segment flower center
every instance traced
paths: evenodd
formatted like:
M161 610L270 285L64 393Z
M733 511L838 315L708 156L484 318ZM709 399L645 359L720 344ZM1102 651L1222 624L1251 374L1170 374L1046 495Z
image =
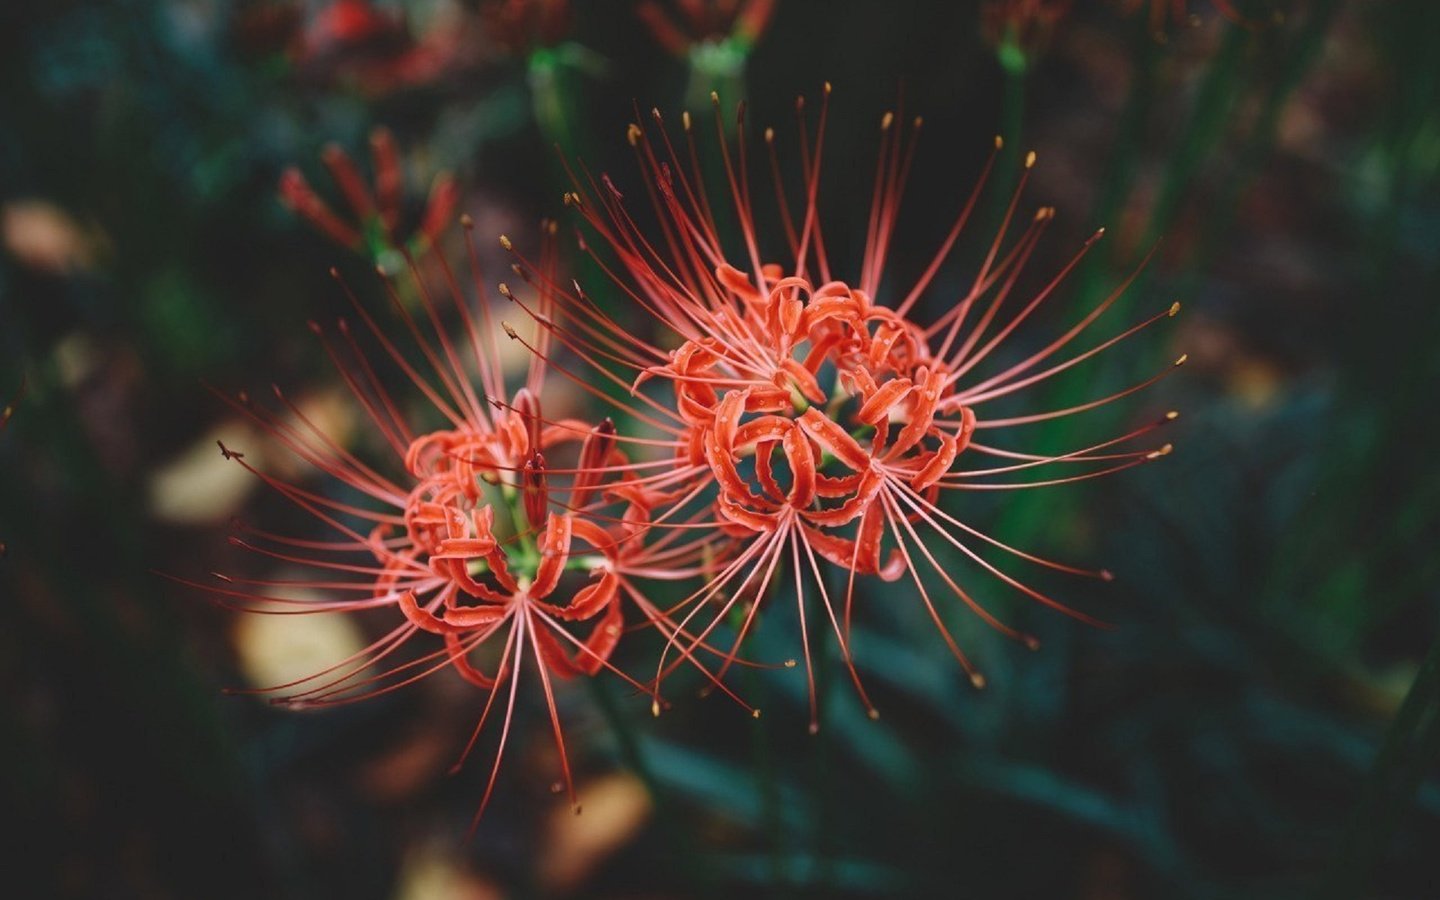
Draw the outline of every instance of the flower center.
M687 449L692 462L708 464L719 486L718 508L727 520L748 530L767 531L796 516L811 528L840 529L862 515L888 481L927 491L947 472L968 441L975 417L967 410L944 401L955 392L947 369L930 355L924 331L891 310L873 306L865 294L837 281L815 288L801 278L781 278L762 296L738 271L722 269L716 275L739 300L739 313L721 316L714 335L689 341L673 354L664 374L674 380L680 414L691 427Z

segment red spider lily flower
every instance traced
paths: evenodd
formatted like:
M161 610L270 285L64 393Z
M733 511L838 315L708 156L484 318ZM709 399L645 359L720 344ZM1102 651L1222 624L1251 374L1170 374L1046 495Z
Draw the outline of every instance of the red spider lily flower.
M535 49L554 47L564 42L570 35L572 18L569 0L490 0L480 7L479 13L486 35L498 45L513 55L527 55Z
M299 5L291 0L266 0L262 2L240 4L232 11L229 26L229 38L234 48L246 58L260 58L273 54L298 52L301 43L303 15Z
M378 8L368 0L332 0L315 11L303 29L301 41L296 53L296 60L303 70L332 79L365 80L380 72L389 72L414 51L414 43L403 17Z
M689 82L686 89L687 103L701 104L707 94L717 89L734 96L745 95L744 74L750 55L774 15L776 0L676 0L673 11L669 12L656 0L642 0L635 5L636 13L663 49L673 56L686 62L689 70Z
M320 155L348 209L349 218L343 218L314 190L298 167L291 166L280 176L279 193L282 202L321 234L345 248L361 253L372 247L372 255L379 255L379 249L402 247L414 240L430 246L452 219L459 200L459 185L449 172L441 172L433 180L422 215L412 231L405 231L405 180L394 136L387 128L376 127L370 137L374 185L367 185L354 159L336 143L327 144Z
M1149 30L1158 39L1163 40L1170 26L1178 27L1198 23L1198 17L1188 11L1188 0L1119 0L1122 13L1128 16L1146 10ZM1210 0L1214 9L1231 22L1253 28L1255 23L1241 13L1230 0Z
M442 77L476 62L468 26L474 19L460 11L446 11L432 17L421 35L414 35L403 14L385 11L368 0L332 0L318 9L305 27L293 58L302 76L329 84L338 84L372 97L432 83Z
M677 58L687 59L696 46L708 44L713 45L733 41L746 48L754 45L763 34L773 16L776 0L677 0L673 15L655 0L643 0L635 5L636 13L661 47Z
M367 0L334 0L317 11L309 25L311 45L318 52L332 50L354 50L360 48L377 48L392 49L405 44L406 29L402 18L377 8Z
M593 370L582 378L632 387L634 415L658 429L675 462L662 476L643 479L654 518L683 519L690 508L712 516L731 544L674 628L703 639L733 612L741 619L727 660L735 655L781 566L795 577L798 618L809 683L813 731L815 702L809 631L814 627L833 629L851 677L873 716L850 654L850 622L856 578L909 579L948 647L978 688L984 679L950 633L922 573L929 571L965 606L1001 632L1034 648L1035 639L1002 623L936 559L932 543L946 543L1012 589L1084 621L1095 622L1003 570L976 550L982 546L1030 564L1107 579L1110 575L1046 560L992 538L947 509L941 497L961 492L1041 488L1110 474L1161 457L1170 445L1135 448L1133 442L1176 416L1173 412L1119 436L1060 454L1037 454L992 443L983 435L1083 413L1137 393L1171 371L1078 406L1015 416L990 415L987 409L1098 355L1178 310L1176 305L1076 352L1069 348L1116 302L1129 280L1047 345L1021 359L997 364L996 350L1051 296L1102 232L1098 232L1036 295L1017 297L1016 283L1054 214L1046 207L1020 225L1017 209L1035 154L1030 154L1001 224L970 287L958 296L935 297L935 279L963 234L995 155L919 278L900 291L883 280L915 146L891 114L884 115L866 242L850 276L842 276L825 240L818 204L829 87L812 136L799 103L800 205L794 205L768 129L765 138L778 213L775 230L791 249L787 264L766 261L754 208L743 109L732 148L713 98L726 178L724 201L705 190L690 115L683 116L684 146L674 143L656 111L654 130L633 123L629 132L659 226L647 234L609 178L578 177L568 199L590 230L581 244L660 333L653 345L597 309L576 286L553 285L557 306L570 316L567 324L536 317L545 331ZM740 254L723 246L714 210L723 201L740 227ZM847 573L845 597L830 596L821 561ZM825 622L807 622L806 583L812 575ZM941 300L945 312L923 325L914 315L923 300ZM672 638L667 650L694 651L682 638ZM1014 475L1069 470L1029 481ZM668 383L668 400L646 384ZM673 666L663 655L657 669L662 678Z
M1048 44L1055 28L1070 12L1073 0L988 0L981 6L981 30L988 44L998 49L1013 47L1026 57L1032 56Z
M400 369L444 424L426 431L402 413L356 333L343 319L334 333L312 324L344 382L393 456L389 469L366 462L325 433L276 387L279 410L266 410L243 395L228 402L290 452L363 502L281 480L249 464L241 453L221 445L224 456L247 469L315 519L328 536L289 535L242 526L232 543L264 558L303 569L305 576L277 580L218 575L220 586L196 584L230 608L280 615L388 610L394 615L389 630L363 650L305 678L257 691L291 707L331 706L389 693L448 667L486 693L483 710L457 767L470 752L499 702L504 710L496 754L476 822L490 800L507 742L522 670L533 667L549 710L566 790L575 799L553 682L610 670L650 693L609 662L625 628L621 597L631 596L647 621L661 614L633 589L636 575L693 577L682 562L694 554L632 539L648 522L647 493L627 489L628 464L612 423L544 419L539 398L549 337L542 330L525 384L507 401L496 332L509 327L495 321L483 291L467 218L467 246L477 300L472 310L452 269L436 254L449 298L431 293L413 261L409 267L424 315L410 312L386 279L392 304L421 356L414 362L351 294L358 317L388 363ZM444 313L458 317L465 341L451 341L442 322ZM543 293L526 305L541 319L551 316L552 301ZM404 660L402 645L429 639L435 648ZM653 622L668 639L699 643L661 620ZM554 269L553 237L542 254L546 272ZM546 461L573 458L569 469ZM615 517L588 514L617 508Z

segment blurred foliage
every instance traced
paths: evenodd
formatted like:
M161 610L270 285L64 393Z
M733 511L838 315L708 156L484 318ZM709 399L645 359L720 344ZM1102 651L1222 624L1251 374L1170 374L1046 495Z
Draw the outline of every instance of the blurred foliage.
M1440 472L1429 456L1440 333L1440 5L1372 0L1239 3L1244 23L1191 0L1195 22L1156 36L1147 12L1078 3L1039 47L989 45L978 4L779 1L764 33L676 56L624 4L573 0L567 19L500 33L483 0L377 4L363 20L337 19L344 0L61 0L0 10L0 399L20 394L0 442L0 682L0 777L19 838L6 841L5 894L72 897L724 896L755 887L793 896L1157 897L1430 896L1440 832L1436 660L1440 622ZM880 605L857 626L856 651L886 718L873 724L834 671L824 682L825 729L806 735L802 678L739 678L765 716L753 721L717 700L682 704L657 722L618 684L563 696L590 797L583 819L612 824L615 843L582 844L569 813L549 796L544 716L528 707L518 725L527 750L471 844L460 840L483 786L483 766L444 776L478 709L475 696L442 678L372 704L321 715L284 714L219 690L242 682L243 630L155 572L197 575L226 563L226 518L283 519L284 504L181 465L236 425L204 387L261 390L273 380L322 405L335 380L303 325L343 308L327 269L363 270L285 210L275 188L287 165L316 174L321 148L332 140L362 160L371 128L388 126L402 149L408 215L418 216L435 173L453 170L482 233L518 232L562 211L553 144L634 186L624 125L652 104L667 112L718 84L729 100L747 84L750 120L785 133L796 96L835 83L826 205L839 251L861 244L879 112L899 102L927 119L894 257L898 280L920 271L999 131L1008 138L999 180L1014 179L1026 148L1040 153L1028 197L1062 213L1033 270L1053 271L1097 224L1110 230L1030 342L1105 295L1160 244L1122 305L1140 311L1185 301L1176 338L1083 372L1049 392L1056 404L1127 383L1183 350L1192 364L1140 413L1182 409L1175 458L1101 483L974 501L973 517L1008 542L1114 569L1115 583L1045 585L1116 628L1091 629L985 586L985 599L1043 639L1033 655L959 614L951 624L986 669L991 687L975 693L913 604ZM770 617L755 655L781 659L795 640L786 616ZM157 483L213 500L179 516L154 499ZM1051 449L1079 445L1068 423L1039 437ZM617 768L636 775L649 796L610 780Z

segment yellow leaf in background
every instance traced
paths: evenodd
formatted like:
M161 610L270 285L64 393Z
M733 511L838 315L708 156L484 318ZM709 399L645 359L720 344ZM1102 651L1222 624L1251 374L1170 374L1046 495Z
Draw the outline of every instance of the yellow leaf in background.
M577 797L582 812L578 816L567 806L557 806L549 821L546 841L537 866L542 883L549 892L568 893L578 888L605 860L631 840L648 819L652 811L651 800L642 782L629 773L613 773L591 780L580 786Z
M260 481L241 466L222 457L217 440L229 448L244 453L246 462L258 466L262 461L261 441L254 429L239 421L229 421L204 434L178 455L151 473L147 488L148 504L155 519L172 524L193 525L220 523L234 515Z
M309 615L248 615L235 617L232 639L239 664L249 687L264 688L291 683L319 672L359 652L366 644L365 636L353 619L343 614L318 613ZM275 595L304 599L304 592L276 588ZM347 670L338 670L326 679L338 677ZM294 692L281 690L276 696ZM303 690L305 685L293 690Z

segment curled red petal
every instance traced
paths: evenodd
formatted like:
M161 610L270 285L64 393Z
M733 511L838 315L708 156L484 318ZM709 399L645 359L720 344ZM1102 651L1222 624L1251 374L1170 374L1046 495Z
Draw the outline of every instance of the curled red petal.
M814 407L806 410L797 420L800 426L818 444L852 470L861 471L869 467L871 458L855 439Z
M923 491L937 482L939 478L947 472L958 454L958 445L955 437L947 433L940 434L941 446L931 455L926 463L910 482L915 491Z
M542 599L554 591L569 559L572 534L572 517L568 515L554 515L548 520L545 532L539 543L540 559L529 593L532 598Z
M783 443L784 453L791 469L792 485L788 498L791 506L800 509L808 507L815 500L817 467L816 461L810 441L799 427L791 427L784 436Z

